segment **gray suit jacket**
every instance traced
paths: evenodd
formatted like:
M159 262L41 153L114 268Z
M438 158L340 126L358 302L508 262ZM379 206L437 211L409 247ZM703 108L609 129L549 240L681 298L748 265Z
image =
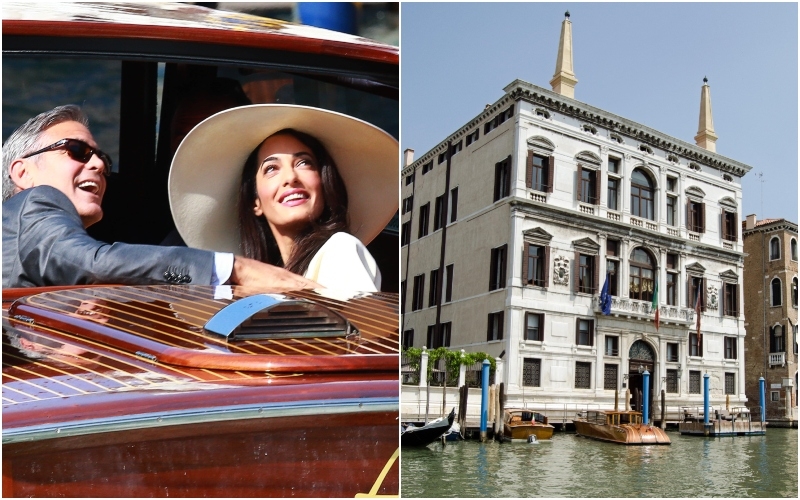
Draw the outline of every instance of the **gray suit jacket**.
M119 243L109 244L98 241L88 235L72 202L61 192L51 186L38 186L16 194L2 204L3 232L3 267L2 288L60 285L73 285L99 283L133 284L190 283L207 285L211 283L214 261L214 252L182 247L168 247Z

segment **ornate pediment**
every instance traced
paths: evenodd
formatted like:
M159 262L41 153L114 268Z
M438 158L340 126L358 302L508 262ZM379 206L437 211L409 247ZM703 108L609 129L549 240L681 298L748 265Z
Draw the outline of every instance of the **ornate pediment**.
M578 162L582 162L587 163L594 166L600 166L602 162L601 158L596 154L592 152L588 151L582 151L575 155L575 160Z
M719 200L719 204L725 208L729 208L737 211L738 207L736 202L733 198L729 197L724 197Z
M575 249L579 251L583 251L587 253L599 253L600 245L593 240L587 237L579 239L572 242Z
M693 274L699 274L701 275L705 273L706 269L706 268L699 263L698 262L694 262L694 263L687 265L686 268L687 272L689 272Z
M555 150L555 144L548 139L542 136L535 136L527 139L527 144L532 147L542 149L551 152Z
M690 196L696 196L694 197L704 198L706 195L704 191L698 187L696 186L691 186L687 188L686 187L685 193Z
M523 239L526 241L536 243L542 243L547 244L552 240L553 236L549 233L539 227L534 228L523 231Z
M721 280L729 282L736 282L738 283L739 276L732 270L729 269L719 274L719 276Z

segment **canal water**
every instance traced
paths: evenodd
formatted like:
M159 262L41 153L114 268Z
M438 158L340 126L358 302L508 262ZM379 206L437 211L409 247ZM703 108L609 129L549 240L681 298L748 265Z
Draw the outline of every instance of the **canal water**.
M591 440L569 433L556 432L549 443L527 444L468 441L448 442L446 446L437 443L422 449L403 448L401 458L401 497L418 497L773 497L798 498L798 429L770 428L765 436L743 436L720 438L691 437L669 432L672 444L668 446L625 446Z

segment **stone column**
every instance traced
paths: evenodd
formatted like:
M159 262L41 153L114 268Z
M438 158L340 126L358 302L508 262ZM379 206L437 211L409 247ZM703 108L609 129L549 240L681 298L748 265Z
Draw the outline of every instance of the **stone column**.
M465 353L464 349L460 350L462 362L460 362L458 383L457 387L461 387L465 385L466 371L467 368L463 361Z
M427 386L427 379L428 363L429 355L426 347L423 346L420 360L419 387L423 388Z

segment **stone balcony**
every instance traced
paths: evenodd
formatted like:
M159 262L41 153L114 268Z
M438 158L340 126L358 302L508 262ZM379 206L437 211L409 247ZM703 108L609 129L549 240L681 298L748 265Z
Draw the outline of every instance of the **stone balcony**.
M618 317L634 318L643 320L654 321L654 311L650 302L620 297L612 297L610 316L611 315ZM665 324L689 325L693 323L695 319L695 313L693 309L675 306L661 305L660 314L660 323ZM592 308L596 314L601 314L599 295L593 297Z
M779 353L769 353L769 366L785 366L786 360L786 352L781 352Z

